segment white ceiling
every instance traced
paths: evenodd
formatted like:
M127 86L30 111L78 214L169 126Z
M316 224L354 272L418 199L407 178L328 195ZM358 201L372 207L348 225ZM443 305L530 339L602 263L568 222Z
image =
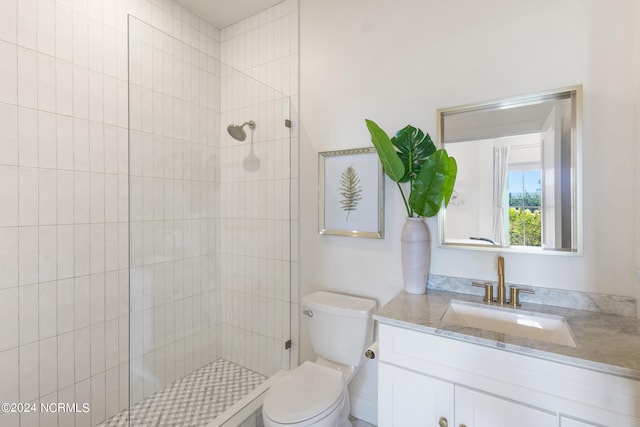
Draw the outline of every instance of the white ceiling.
M225 28L241 20L265 10L281 2L283 0L174 0L212 24L219 29Z

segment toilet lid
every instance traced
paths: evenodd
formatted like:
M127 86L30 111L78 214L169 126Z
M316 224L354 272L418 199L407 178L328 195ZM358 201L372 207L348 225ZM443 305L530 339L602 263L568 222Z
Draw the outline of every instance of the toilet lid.
M271 420L283 424L294 424L310 419L333 407L341 398L345 385L341 373L336 370L310 362L306 362L287 374L269 389L263 404L263 411Z

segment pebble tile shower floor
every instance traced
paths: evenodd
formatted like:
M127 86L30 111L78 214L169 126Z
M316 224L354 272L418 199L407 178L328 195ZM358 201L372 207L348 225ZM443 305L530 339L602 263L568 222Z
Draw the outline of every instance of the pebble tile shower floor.
M218 359L150 396L122 412L103 422L99 427L197 427L206 425L256 387L266 380L264 376L222 359Z

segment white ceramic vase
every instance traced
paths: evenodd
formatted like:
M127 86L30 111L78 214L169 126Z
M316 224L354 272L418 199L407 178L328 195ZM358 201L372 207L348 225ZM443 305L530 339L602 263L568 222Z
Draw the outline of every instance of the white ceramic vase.
M430 267L430 256L431 240L429 230L423 218L415 217L408 217L403 227L401 235L401 252L404 286L405 292L413 294L422 294L426 291L428 278Z

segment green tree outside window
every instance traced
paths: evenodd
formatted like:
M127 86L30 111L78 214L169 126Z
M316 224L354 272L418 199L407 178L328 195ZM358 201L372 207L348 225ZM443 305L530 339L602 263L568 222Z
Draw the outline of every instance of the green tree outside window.
M516 170L509 173L509 226L510 244L518 246L541 246L542 239L541 202L540 179L541 174L539 170L530 170L520 171Z

